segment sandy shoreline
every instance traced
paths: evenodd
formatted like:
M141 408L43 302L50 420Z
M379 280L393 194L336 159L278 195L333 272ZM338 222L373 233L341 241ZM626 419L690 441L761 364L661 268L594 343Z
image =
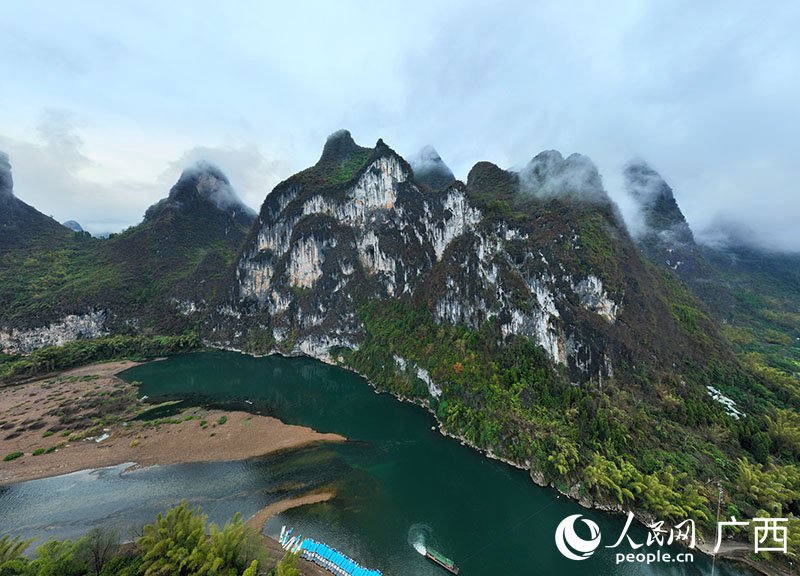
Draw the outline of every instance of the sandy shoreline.
M320 434L307 427L288 425L274 418L241 412L191 408L156 423L130 421L138 412L149 407L136 400L137 388L115 375L137 364L132 362L111 362L77 368L46 378L0 389L0 459L20 451L23 455L8 461L0 461L0 485L8 484L130 462L143 466L158 464L246 459L319 442L341 442L346 438L335 434ZM104 435L109 435L101 442L94 441Z
M278 501L262 509L249 519L245 524L260 533L265 523L273 516L294 508L306 505L328 501L336 495L332 492L325 491L306 494L293 498L286 499Z

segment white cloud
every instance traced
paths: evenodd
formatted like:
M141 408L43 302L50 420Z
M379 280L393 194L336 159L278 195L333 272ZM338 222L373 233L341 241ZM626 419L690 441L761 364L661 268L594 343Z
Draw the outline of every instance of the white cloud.
M611 196L622 201L621 168L635 155L661 170L696 229L717 214L752 223L754 238L787 249L800 250L793 222L800 221L800 205L793 200L800 175L796 139L800 124L798 63L800 59L800 5L789 2L769 6L740 2L522 2L408 2L388 4L351 1L275 5L250 0L232 7L213 2L113 3L89 0L78 7L58 2L9 4L0 23L0 66L6 79L0 97L2 142L33 143L43 153L31 122L49 108L73 110L84 145L48 153L51 162L76 148L83 157L72 158L72 185L96 196L115 180L127 194L114 193L96 205L108 214L129 214L129 196L161 198L177 170L170 162L203 147L226 172L240 195L256 209L274 181L315 162L328 133L347 127L361 145L371 145L380 137L401 153L413 153L432 143L459 178L464 179L471 166L480 159L521 168L542 149L585 154L597 165ZM28 170L13 157L35 153L24 147L9 151L18 177ZM46 212L56 199L43 195L39 204ZM770 202L754 217L753 206ZM44 159L48 174L59 170ZM57 185L48 194L64 194Z
M125 160L125 146L109 156L105 150L89 151L81 134L88 123L72 112L60 110L48 110L37 128L38 140L24 141L0 136L0 149L9 155L14 181L14 195L60 221L75 220L94 235L115 232L139 222L148 207L168 194L183 170L201 160L207 160L219 166L230 180L232 186L244 203L257 210L269 190L278 182L290 174L291 170L284 161L268 159L255 144L246 144L238 146L198 147L182 151L156 146L166 158L160 160L146 156L132 163L142 171L136 173Z

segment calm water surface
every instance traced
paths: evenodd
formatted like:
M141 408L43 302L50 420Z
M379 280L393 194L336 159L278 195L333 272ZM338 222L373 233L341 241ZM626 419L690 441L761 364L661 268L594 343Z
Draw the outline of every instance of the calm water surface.
M246 461L176 465L128 471L122 466L18 484L0 489L0 531L64 538L79 536L95 525L114 525L126 536L135 527L152 521L156 513L186 498L190 505L201 505L212 521L222 524L238 510L245 518L274 501L320 487L333 487L338 495L334 500L289 511L269 520L265 531L276 537L283 524L295 527L296 532L333 545L369 567L380 569L386 576L447 574L412 549L408 534L426 533L430 543L455 560L464 576L493 574L583 576L588 574L711 575L711 561L696 552L694 564L615 565L614 551L601 548L588 560L577 562L562 558L554 543L555 526L569 514L582 514L598 523L605 544L614 544L623 528L624 518L586 510L552 490L535 486L527 474L485 457L432 429L435 419L422 409L373 392L362 377L309 359L257 358L222 351L187 355L133 368L122 375L128 380L141 382L141 393L153 400L177 399L274 415L284 421L346 436L348 443L308 448L282 455ZM753 574L749 569L718 562L715 573L721 576ZM630 533L636 541L645 541L646 530L636 525ZM224 425L247 425L230 421Z

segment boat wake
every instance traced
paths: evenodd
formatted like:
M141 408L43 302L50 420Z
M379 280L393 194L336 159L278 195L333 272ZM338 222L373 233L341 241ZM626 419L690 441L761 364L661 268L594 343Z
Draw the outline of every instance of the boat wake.
M433 531L431 527L423 523L418 523L410 526L408 533L408 543L413 548L421 555L425 556L427 551L427 542L430 542Z

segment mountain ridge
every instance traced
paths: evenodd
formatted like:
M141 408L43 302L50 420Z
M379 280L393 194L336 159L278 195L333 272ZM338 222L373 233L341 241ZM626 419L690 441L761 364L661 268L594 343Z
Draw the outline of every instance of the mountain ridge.
M30 286L20 289L24 303L45 300L41 318L64 310L57 303L100 304L108 319L102 326L113 333L174 334L191 331L209 345L260 354L306 355L358 371L379 389L427 406L447 432L530 471L536 482L560 485L588 506L631 507L666 520L693 519L707 527L719 495L707 478L723 483L730 503L749 513L770 504L763 495L741 489L736 480L749 475L781 486L779 506L797 510L800 494L792 481L797 462L791 442L775 428L800 431L791 414L800 407L800 395L784 364L765 364L751 355L752 334L723 321L726 308L700 302L698 269L736 303L741 295L728 289L729 278L705 260L667 184L641 162L628 176L635 195L653 212L647 233L634 239L605 190L597 167L585 156L544 151L516 173L482 161L471 168L466 183L454 179L439 189L417 179L413 166L380 139L372 149L358 146L347 131L330 136L317 163L281 182L267 195L250 229L198 193L207 181L212 192L226 182L216 175L183 178L140 224L106 241L93 239L73 258L94 259L103 265L82 272L104 278L87 289L68 258L66 276L32 300ZM732 399L737 411L718 401L720 394ZM789 311L786 319L786 338L794 325ZM658 184L656 196L644 193Z
M109 330L124 334L152 329L178 331L187 325L180 303L192 294L199 300L214 298L229 267L256 215L236 198L224 174L210 163L187 168L165 199L152 206L139 224L103 239L72 231L11 196L16 211L5 210L0 218L9 218L17 214L31 215L47 233L30 229L27 234L17 235L16 243L6 242L0 269L4 278L0 286L0 332L19 336L2 339L4 348L13 347L28 332L41 335L50 324L85 323L89 319L97 328L92 334L102 334ZM27 350L50 341L36 336L20 349ZM3 234L9 233L10 227L3 226Z

